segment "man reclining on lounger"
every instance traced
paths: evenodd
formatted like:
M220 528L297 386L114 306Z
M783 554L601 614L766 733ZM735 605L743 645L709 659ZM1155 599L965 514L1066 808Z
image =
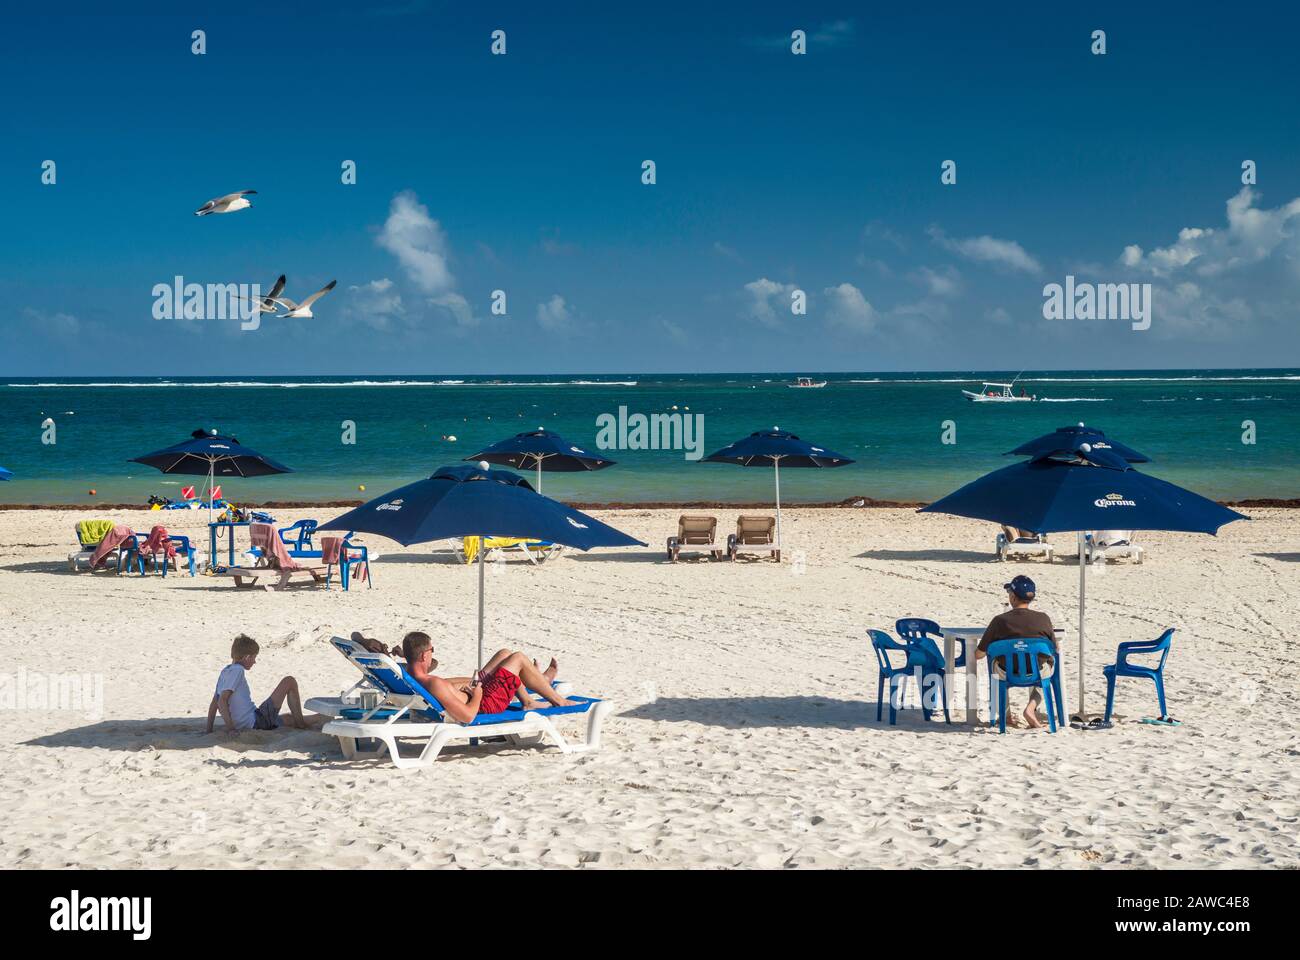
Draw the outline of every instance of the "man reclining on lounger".
M410 632L403 638L402 645L408 672L445 707L447 713L457 722L468 723L480 713L501 713L514 699L518 699L523 709L536 709L537 703L527 694L530 688L555 706L571 706L571 702L556 692L550 685L559 667L554 658L546 671L540 671L535 663L520 652L502 649L493 656L475 678L442 678L430 673L438 662L433 658L432 639L424 632Z

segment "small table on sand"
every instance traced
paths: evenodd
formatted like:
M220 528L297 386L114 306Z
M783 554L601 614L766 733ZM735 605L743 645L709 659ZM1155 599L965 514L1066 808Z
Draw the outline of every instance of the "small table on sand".
M941 627L944 643L945 679L948 686L948 694L951 699L956 672L955 662L956 656L956 641L964 638L966 657L964 668L965 698L966 706L964 723L973 725L979 722L978 704L979 700L977 660L975 656L975 647L987 628L981 626ZM1059 651L1059 639L1063 629L1058 627L1053 630L1058 640L1057 648ZM1059 656L1057 661L1059 669Z
M217 543L218 533L221 528L226 528L228 532L229 544L229 566L235 566L235 527L246 527L251 525L251 521L215 521L209 524L210 543L209 562L214 569L217 565Z

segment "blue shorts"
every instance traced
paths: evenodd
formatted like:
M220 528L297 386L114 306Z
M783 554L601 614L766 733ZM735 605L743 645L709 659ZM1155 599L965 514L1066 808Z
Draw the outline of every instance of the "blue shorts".
M280 726L279 711L272 698L268 698L256 708L254 729L261 730L274 730Z

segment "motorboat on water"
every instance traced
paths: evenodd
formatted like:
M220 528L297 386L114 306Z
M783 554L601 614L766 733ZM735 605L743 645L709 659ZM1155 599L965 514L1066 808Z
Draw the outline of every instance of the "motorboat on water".
M823 388L827 386L828 381L815 381L809 377L799 377L793 382L786 385L791 388Z
M972 402L996 402L1000 403L1019 402L1032 402L1037 400L1036 395L1030 395L1023 386L1019 395L1014 392L1014 383L1001 383L985 382L979 392L963 390L963 395Z

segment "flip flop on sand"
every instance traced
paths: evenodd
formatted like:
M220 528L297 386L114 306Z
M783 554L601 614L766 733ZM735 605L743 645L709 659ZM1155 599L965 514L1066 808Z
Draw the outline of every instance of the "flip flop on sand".
M1170 716L1162 716L1164 717L1153 718L1145 717L1140 719L1139 722L1146 724L1165 726L1182 726L1181 722Z

